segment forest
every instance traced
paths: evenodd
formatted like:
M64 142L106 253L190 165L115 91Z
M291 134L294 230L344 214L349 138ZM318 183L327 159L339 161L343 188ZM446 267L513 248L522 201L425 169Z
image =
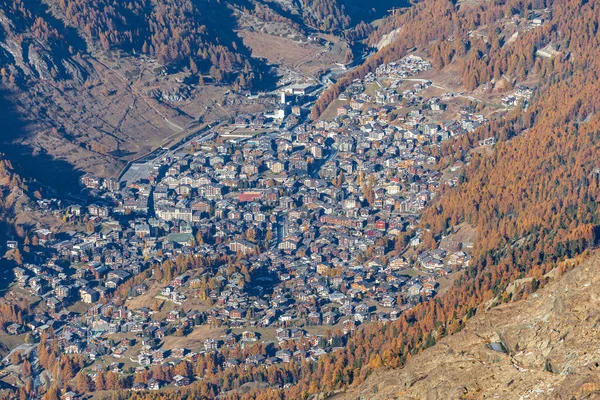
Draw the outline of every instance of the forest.
M262 82L264 74L268 68L263 61L254 58L235 31L239 28L233 11L242 10L264 21L282 22L306 34L313 32L330 33L345 37L351 41L363 39L373 31L369 22L387 13L393 2L386 0L381 0L366 7L360 2L353 0L306 0L298 4L300 14L296 15L271 2L255 1L177 0L48 0L37 5L23 0L10 1L2 0L0 4L3 13L12 21L10 28L19 41L27 42L28 31L36 39L47 43L54 55L72 55L90 52L122 51L128 54L147 56L173 72L188 68L194 74L210 75L217 84L235 84L248 89ZM65 73L60 65L56 65L56 78ZM0 25L0 39L6 34ZM0 49L0 56L11 57Z
M300 30L313 30L338 34L362 22L366 16L356 14L357 5L350 2L349 7L356 13L353 22L345 10L345 6L336 0L309 0L301 4L301 21L269 3L242 1L223 2L212 0L130 0L124 1L102 0L49 0L69 26L74 27L95 50L105 51L118 49L133 54L141 54L156 59L159 63L174 71L188 66L193 74L210 74L217 83L231 83L235 81L243 87L251 88L253 83L259 82L265 66L250 56L250 52L236 34L237 24L232 12L236 8L244 10L266 21L285 22ZM39 36L60 38L59 32L49 27L43 18L37 17L34 29ZM12 6L22 11L23 16L28 16L29 11L20 0ZM386 5L383 1L379 9L384 10ZM373 9L369 14L375 15Z
M193 73L210 73L218 83L230 81L241 74L245 75L241 80L249 84L254 80L247 51L232 29L235 23L229 9L216 1L168 0L156 2L145 0L135 0L120 2L104 0L90 2L86 0L57 0L56 4L62 12L67 22L82 32L86 40L101 50L120 49L129 52L143 54L156 59L159 64L175 69L188 65Z

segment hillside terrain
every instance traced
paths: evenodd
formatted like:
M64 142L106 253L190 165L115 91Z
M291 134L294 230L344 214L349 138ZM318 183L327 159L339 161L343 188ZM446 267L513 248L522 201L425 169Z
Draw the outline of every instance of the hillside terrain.
M20 172L49 184L59 175L61 179L58 189L72 187L82 173L92 171L100 176L116 177L128 162L189 134L196 123L228 119L243 112L270 111L273 107L269 101L248 100L246 93L276 89L278 77L317 81L320 75L352 53L344 32L387 13L389 2L381 1L364 11L358 2L329 0L297 2L163 0L115 1L61 0L5 0L0 3L1 120L5 122L1 139ZM308 38L330 34L331 46ZM301 56L295 60L291 51L281 52L295 46ZM45 166L43 174L35 167L41 163Z
M552 282L525 299L488 309L483 308L476 316L469 320L462 331L439 341L436 345L412 357L401 370L378 370L357 388L331 398L334 399L473 399L488 398L511 399L570 399L595 398L600 395L600 352L597 346L598 335L597 328L600 317L598 310L600 255L596 252L580 265L562 275L560 267L550 273Z

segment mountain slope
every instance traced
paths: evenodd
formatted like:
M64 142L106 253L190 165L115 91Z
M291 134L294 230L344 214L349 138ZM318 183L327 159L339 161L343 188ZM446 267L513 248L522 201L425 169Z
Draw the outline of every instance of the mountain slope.
M595 253L587 260L524 300L502 305L480 313L469 321L461 332L443 339L434 346L411 358L402 370L379 370L359 387L334 397L334 399L355 399L361 396L372 400L397 398L414 399L497 398L502 399L535 398L595 398L600 395L600 352L597 345L598 335L597 330L600 319L600 254Z
M222 76L218 79L228 80L228 75L241 71L244 67L244 50L240 40L233 32L235 21L226 6L214 1L170 0L152 1L141 0L120 2L108 1L65 0L55 1L49 0L50 8L69 25L75 27L85 39L90 50L102 50L106 51L117 48L132 53L140 53L157 59L158 63L171 68L180 69L182 65L208 72L210 67L217 68Z
M213 120L229 116L228 112L214 104L221 101L228 87L203 84L202 79L232 83L239 79L249 86L262 71L263 63L252 59L232 28L235 23L228 7L212 2L205 4L186 2L91 2L20 0L16 1L0 0L0 103L0 119L5 122L0 138L3 149L21 172L51 186L60 178L56 188L72 191L77 189L77 177L87 170L102 176L116 176L127 162L153 150L171 138L181 137L190 123L196 119ZM145 47L147 55L139 55Z
M0 142L18 170L51 186L56 176L69 177L61 186L76 189L77 177L87 171L102 176L117 176L126 163L185 136L195 123L227 119L240 112L268 111L271 106L268 102L250 102L236 89L271 90L279 77L277 68L285 63L267 48L272 41L277 47L302 46L308 61L313 55L328 54L315 63L308 75L323 73L323 69L342 61L348 47L342 34L344 29L378 16L387 9L387 0L370 5L377 10L356 13L360 2L328 0L299 2L248 0L121 0L0 0L0 101L3 105L0 118L8 123L0 134ZM320 31L337 33L334 51L307 38ZM256 21L263 25L250 42L256 49L246 43ZM347 5L352 18L344 11ZM37 168L42 160L44 168Z
M421 226L425 233L425 248L435 246L437 240L452 233L454 226L466 222L478 231L478 239L475 243L475 257L465 276L449 292L409 317L407 325L398 327L398 334L391 336L399 343L382 346L381 356L384 365L394 365L394 353L412 345L405 332L422 331L420 344L411 355L439 340L446 344L455 343L456 347L436 346L429 355L410 360L405 369L375 375L369 386L360 389L366 398L410 397L421 398L473 397L478 398L495 393L503 393L504 398L517 398L534 385L535 377L556 385L557 398L563 392L583 397L578 388L596 390L594 384L583 385L589 377L586 368L596 368L592 350L596 341L595 330L596 316L584 314L594 307L596 293L589 293L591 303L586 306L587 292L581 298L583 310L575 316L556 311L558 322L552 326L562 333L571 324L579 321L577 339L569 342L566 337L555 353L535 353L530 360L520 352L517 361L535 371L518 387L518 370L509 359L502 363L480 346L496 332L485 324L506 324L508 350L517 353L521 350L548 346L544 339L555 340L540 322L540 336L530 336L524 327L533 324L551 310L532 300L505 316L475 317L487 330L475 330L483 339L472 333L475 327L444 340L435 335L451 333L486 302L502 303L534 291L533 284L500 297L511 281L533 276L539 280L565 258L579 254L598 245L598 169L599 123L597 96L600 82L597 72L600 56L597 2L568 1L552 3L552 18L540 28L522 36L515 52L506 44L494 54L463 65L470 74L494 76L492 58L501 55L506 66L514 61L518 76L538 76L540 80L528 109L519 108L505 120L496 122L443 146L441 169L459 159L468 163L459 186L444 191L436 202L424 212ZM473 152L479 140L491 136L499 140L492 153ZM569 372L569 366L578 371L575 380L553 375L547 378L544 368L560 373ZM373 387L379 378L393 382L393 388L379 395ZM561 51L550 57L537 51L550 43ZM590 277L597 265L597 260L583 273L583 278ZM545 6L552 2L531 2L530 8ZM477 351L462 354L470 345L476 346ZM485 84L492 87L500 80L492 79ZM578 297L567 300L575 307ZM570 359L569 351L582 357ZM519 342L516 338L530 340L531 344Z

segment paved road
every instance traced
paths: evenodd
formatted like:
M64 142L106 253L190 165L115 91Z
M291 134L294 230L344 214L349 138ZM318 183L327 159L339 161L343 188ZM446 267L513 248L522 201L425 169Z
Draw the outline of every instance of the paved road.
M3 358L3 362L10 360L10 357L13 353L18 352L22 352L23 354L27 354L35 348L37 347L38 343L31 344L25 343L24 343L16 347L8 353L8 355Z

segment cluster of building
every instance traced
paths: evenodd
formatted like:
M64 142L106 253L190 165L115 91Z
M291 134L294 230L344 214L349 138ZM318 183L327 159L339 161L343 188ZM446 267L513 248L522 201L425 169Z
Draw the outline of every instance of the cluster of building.
M339 346L363 322L396 320L402 312L439 291L439 279L469 264L469 254L459 248L415 253L423 232L418 228L421 210L435 197L442 184L456 184L457 176L442 180L443 174L433 167L438 161L431 150L447 139L471 131L488 121L464 106L454 119L443 119L447 100L422 95L433 83L423 80L400 92L405 79L431 67L425 60L412 56L379 67L375 73L354 82L340 98L346 101L333 120L299 125L289 130L271 130L242 140L219 137L187 146L146 162L143 174L131 180L101 179L86 174L82 180L88 199L87 205L68 205L58 202L44 203L48 211L62 214L66 220L85 221L89 231L53 233L43 229L37 232L36 263L15 268L17 284L43 300L48 312L29 317L23 325L12 324L10 332L55 330L66 353L83 353L94 363L106 365L107 361L118 371L125 356L142 369L184 359L193 360L201 354L233 346L247 346L260 339L276 342L276 352L223 361L225 367L244 364L267 365L304 359L313 360ZM156 279L129 288L130 300L157 289L156 298L173 304L173 310L160 318L149 307L131 308L115 301L112 295L123 284L154 265L181 257L229 257L230 263L189 270L166 283ZM161 343L170 335L184 335L203 323L219 329L217 334L205 340L201 348L164 349ZM316 325L329 325L342 339L327 342L310 330ZM154 382L133 389L158 388L162 384L186 385L190 379L179 376L168 382ZM366 88L381 79L391 83L377 91L376 98L365 94ZM260 116L236 120L239 125L262 124ZM183 306L199 298L208 306L200 310ZM80 301L88 306L82 316L73 311L72 306ZM396 102L402 102L407 112L397 113ZM118 333L127 338L113 343L111 336ZM268 331L273 337L256 333Z
M528 105L529 100L532 94L532 90L530 88L521 85L515 90L513 94L508 95L502 98L502 104L507 107L513 107L521 103L525 109Z

